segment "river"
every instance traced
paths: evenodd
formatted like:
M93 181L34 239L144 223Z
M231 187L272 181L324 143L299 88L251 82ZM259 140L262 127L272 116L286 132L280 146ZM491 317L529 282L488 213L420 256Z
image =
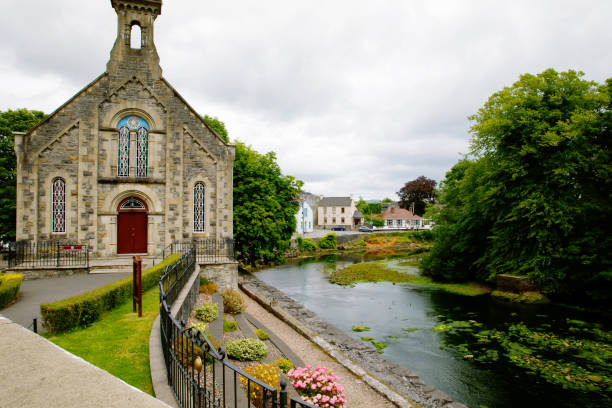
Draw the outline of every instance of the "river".
M502 328L513 322L522 322L533 328L564 328L568 318L585 320L596 318L584 312L548 305L523 305L497 301L486 295L473 297L453 294L434 287L409 284L395 284L387 282L361 283L348 287L331 284L328 278L332 271L364 260L362 255L330 256L321 260L308 260L270 268L256 273L259 279L277 288L356 339L367 336L386 344L383 357L417 373L425 382L438 388L456 400L470 407L515 407L519 406L594 407L609 403L609 395L569 390L551 384L517 367L499 362L487 363L464 359L455 349L447 347L448 342L456 345L468 341L461 332L451 334L434 330L440 324L458 320L479 322L480 329ZM350 330L355 325L369 326L371 330L359 333ZM407 273L419 273L416 267L397 268Z

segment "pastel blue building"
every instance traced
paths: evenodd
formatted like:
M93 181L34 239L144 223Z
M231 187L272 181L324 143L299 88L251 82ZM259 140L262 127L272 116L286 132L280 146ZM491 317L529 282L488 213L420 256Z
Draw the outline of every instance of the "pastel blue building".
M297 225L296 230L296 234L302 235L307 232L312 232L314 228L314 212L311 206L307 201L300 197L299 202L300 204L298 212L296 214Z

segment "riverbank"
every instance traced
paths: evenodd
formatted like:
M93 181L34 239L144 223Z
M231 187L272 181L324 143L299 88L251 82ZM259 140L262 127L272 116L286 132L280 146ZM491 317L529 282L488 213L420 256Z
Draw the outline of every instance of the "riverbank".
M389 398L398 406L409 406L434 407L457 408L465 406L452 400L449 396L433 387L425 384L416 373L404 367L386 360L370 345L352 338L336 327L322 319L314 313L282 292L251 275L243 275L239 286L263 307L286 323L303 336L321 347L331 357L337 360L362 381Z

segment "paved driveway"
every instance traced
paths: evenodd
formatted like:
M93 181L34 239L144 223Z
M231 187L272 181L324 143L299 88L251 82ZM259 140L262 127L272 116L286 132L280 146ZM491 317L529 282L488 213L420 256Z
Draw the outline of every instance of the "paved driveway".
M39 331L42 331L42 320L40 314L40 304L58 300L94 289L126 276L130 276L132 273L113 273L111 274L79 274L65 277L23 281L21 287L20 298L16 303L4 309L0 309L0 314L25 327L31 328L32 324L33 318L37 318Z

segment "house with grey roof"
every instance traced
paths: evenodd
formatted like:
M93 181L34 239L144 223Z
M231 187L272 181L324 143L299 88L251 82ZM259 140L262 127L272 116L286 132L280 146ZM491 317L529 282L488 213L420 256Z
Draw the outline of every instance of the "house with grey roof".
M357 209L356 204L352 197L322 197L318 204L317 211L317 227L325 229L331 228L335 226L344 226L348 229L360 226L363 221L363 218ZM358 217L355 218L356 213Z

